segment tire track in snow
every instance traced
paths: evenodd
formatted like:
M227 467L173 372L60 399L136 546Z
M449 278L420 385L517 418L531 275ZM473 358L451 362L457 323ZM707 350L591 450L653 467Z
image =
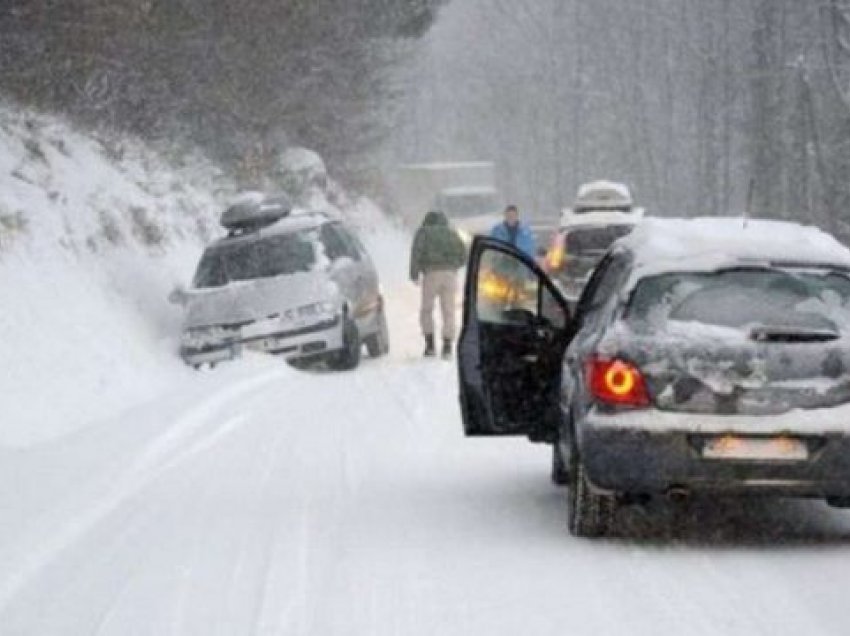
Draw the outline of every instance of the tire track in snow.
M353 500L353 479L347 454L349 450L345 431L354 405L346 402L350 394L361 395L357 388L361 373L309 378L324 383L354 383L355 391L342 390L334 393L336 399L323 405L320 417L306 410L311 405L302 405L290 415L298 422L314 421L319 431L306 434L296 427L294 455L299 459L291 466L287 466L287 473L295 472L294 479L304 479L302 472L310 472L312 462L318 459L323 471L319 480L311 481L311 490L298 492L293 510L281 510L273 522L274 532L270 535L267 553L268 564L263 581L263 603L259 606L254 623L254 634L284 633L289 634L313 634L317 602L327 581L333 577L336 560L335 555L340 548L347 507Z
M29 550L20 550L23 554L18 565L13 566L0 585L0 616L19 592L65 550L78 541L105 519L127 499L143 490L151 481L218 442L243 421L241 417L228 419L216 425L213 419L230 403L236 402L251 393L260 391L272 381L281 377L284 372L277 370L249 378L224 390L182 416L142 454L116 482L107 495L94 505L76 515L64 528L51 530L50 534Z
M3 627L2 633L46 633L74 633L97 634L125 593L136 575L145 568L148 556L153 548L146 540L156 526L164 505L158 501L132 501L125 502L111 514L108 520L73 546L74 550L66 550L48 563L0 612L0 623ZM18 631L13 631L26 617L29 609L36 603L44 606L37 619L43 627L36 632L31 621ZM131 553L135 558L129 561L120 557ZM74 608L63 613L62 608Z
M242 532L228 582L227 602L228 614L235 614L241 610L244 619L235 623L254 626L248 634L262 633L257 626L264 602L269 568L273 565L269 561L275 534L282 522L283 510L274 510L271 520L264 516L260 521L247 525ZM274 426L275 433L272 441L264 446L266 451L261 462L253 462L250 477L246 482L245 492L250 493L260 501L264 510L270 510L268 504L274 501L272 494L277 469L288 456L282 452L291 432L286 426ZM259 422L268 424L268 415ZM236 592L240 587L245 589L241 595Z

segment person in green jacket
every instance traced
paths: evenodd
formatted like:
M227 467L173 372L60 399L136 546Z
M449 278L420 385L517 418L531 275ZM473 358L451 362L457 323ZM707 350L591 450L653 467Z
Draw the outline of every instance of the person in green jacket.
M410 262L410 280L418 285L421 277L421 297L420 324L426 345L424 356L430 357L435 355L435 344L434 340L435 326L433 314L436 300L439 299L442 319L443 358L451 358L454 339L456 334L455 315L455 302L457 291L457 270L464 266L467 258L465 245L459 235L449 224L447 217L443 212L435 210L428 212L416 233L412 247Z

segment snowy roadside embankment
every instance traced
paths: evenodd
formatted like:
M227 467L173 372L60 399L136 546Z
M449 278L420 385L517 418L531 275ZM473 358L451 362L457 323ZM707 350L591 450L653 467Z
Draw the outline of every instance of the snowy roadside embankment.
M0 386L3 396L3 413L0 423L0 444L20 445L52 437L139 402L187 373L173 356L173 334L180 318L164 301L168 288L186 275L211 228L217 204L212 194L214 170L195 158L195 174L176 172L154 153L129 140L108 145L78 133L57 119L0 110L0 285L3 300L0 315Z
M188 282L204 244L220 232L217 221L223 203L235 189L209 162L198 156L169 159L131 139L101 141L78 132L59 119L22 113L0 106L0 332L0 393L3 397L0 445L21 446L56 437L152 399L175 384L196 381L175 355L181 315L165 298L175 284ZM379 226L380 211L366 203L350 201L338 186L328 179L320 158L306 151L293 151L281 159L288 161L287 181L301 185L301 200L352 217L362 227Z

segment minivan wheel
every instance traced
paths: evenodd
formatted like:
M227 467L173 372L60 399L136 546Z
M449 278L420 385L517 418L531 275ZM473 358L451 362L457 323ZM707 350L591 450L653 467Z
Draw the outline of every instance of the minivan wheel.
M355 368L359 365L361 354L362 343L356 323L346 316L343 325L343 347L332 359L330 366L335 369L340 370L350 370Z
M389 353L390 347L389 333L383 304L378 311L376 320L378 327L376 333L369 336L365 339L366 348L369 356L375 358L383 356Z
M832 507L837 508L845 509L850 508L850 497L827 497L826 500L827 504Z
M570 472L568 500L568 527L571 534L578 537L601 537L609 533L611 529L616 505L616 499L613 495L601 494L593 491L588 481L582 460L573 461L573 468Z

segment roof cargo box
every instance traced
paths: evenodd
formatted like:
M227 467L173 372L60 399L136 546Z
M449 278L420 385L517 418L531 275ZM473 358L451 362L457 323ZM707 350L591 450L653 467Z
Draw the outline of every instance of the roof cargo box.
M259 192L248 192L237 197L223 213L220 220L220 224L229 231L247 231L259 229L273 224L290 214L293 205L285 194L266 194Z

